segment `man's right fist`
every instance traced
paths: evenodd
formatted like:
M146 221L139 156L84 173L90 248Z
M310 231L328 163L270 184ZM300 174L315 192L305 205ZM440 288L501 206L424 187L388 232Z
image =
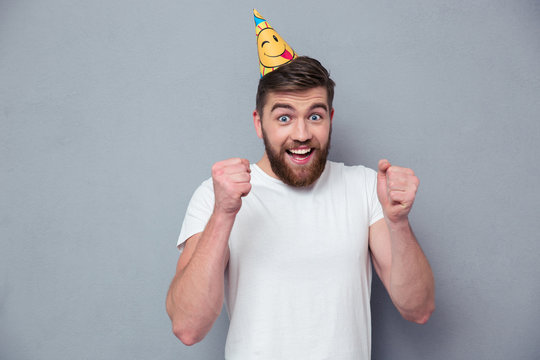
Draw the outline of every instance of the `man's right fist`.
M234 158L215 163L212 168L212 173L215 201L215 211L227 214L235 215L240 210L242 202L241 197L245 196L250 192L251 188L250 179L250 165L248 159Z

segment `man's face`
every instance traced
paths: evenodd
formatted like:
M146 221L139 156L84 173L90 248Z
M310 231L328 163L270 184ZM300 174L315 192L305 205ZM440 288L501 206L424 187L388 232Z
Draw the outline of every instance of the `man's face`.
M273 173L285 183L297 187L309 186L318 179L324 169L329 148L333 110L329 108L326 88L318 87L309 90L292 92L269 92L261 115L254 111L254 121L258 136L264 140L266 155Z

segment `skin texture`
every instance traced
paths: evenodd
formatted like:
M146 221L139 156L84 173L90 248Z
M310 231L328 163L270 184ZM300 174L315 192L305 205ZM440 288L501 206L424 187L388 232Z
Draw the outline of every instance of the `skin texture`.
M221 312L224 296L224 273L229 260L228 239L237 214L241 207L243 198L251 191L249 162L245 159L235 158L217 162L212 169L215 200L214 210L204 231L189 238L181 255L166 300L167 311L171 319L174 334L187 346L202 341ZM378 163L377 192L385 217L373 224L369 231L369 245L374 267L396 307L405 319L421 324L427 321L434 309L434 282L431 269L411 229L408 216L414 202L419 182L412 169L392 165L385 159ZM265 153L257 164L266 173L276 178L281 178L274 171L268 155L270 151L276 154L279 166L284 167L293 182L311 184L318 176L313 173L323 171L312 166L322 158L329 145L334 110L329 108L325 89L321 87L299 92L279 92L269 93L261 115L254 110L253 119L257 136L265 139ZM312 149L308 157L291 155L287 151L304 149Z

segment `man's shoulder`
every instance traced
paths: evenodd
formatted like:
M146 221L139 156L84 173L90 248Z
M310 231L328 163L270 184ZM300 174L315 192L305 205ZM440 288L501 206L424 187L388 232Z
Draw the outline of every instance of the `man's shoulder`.
M213 183L212 177L209 177L201 182L195 189L193 195L194 198L209 198L213 199L214 194Z

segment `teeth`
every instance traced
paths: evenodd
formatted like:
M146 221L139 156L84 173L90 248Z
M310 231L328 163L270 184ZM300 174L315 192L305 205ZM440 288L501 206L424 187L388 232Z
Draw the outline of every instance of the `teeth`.
M309 153L312 150L310 149L290 149L289 151L294 154L298 154L301 155Z

